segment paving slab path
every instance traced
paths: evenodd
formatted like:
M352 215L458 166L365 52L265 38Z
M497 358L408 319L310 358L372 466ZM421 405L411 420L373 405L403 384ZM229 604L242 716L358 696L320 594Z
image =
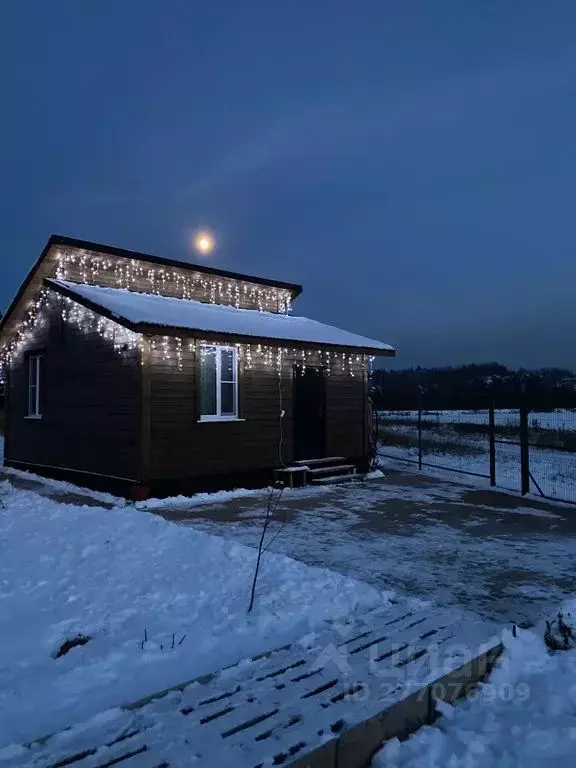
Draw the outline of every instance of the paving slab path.
M21 746L2 756L4 768L63 768L72 764L76 768L160 768L176 768L197 764L207 768L247 768L294 764L301 768L358 768L365 765L384 739L406 735L435 719L435 700L454 701L483 679L502 651L501 639L492 635L486 625L470 617L409 606L407 601L402 601L296 641L243 660L228 667L101 714L65 730Z

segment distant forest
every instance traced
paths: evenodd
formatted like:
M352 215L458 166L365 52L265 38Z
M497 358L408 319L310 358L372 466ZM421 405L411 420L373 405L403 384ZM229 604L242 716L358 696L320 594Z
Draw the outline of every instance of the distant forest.
M383 409L417 409L420 400L424 409L483 409L493 402L496 408L517 408L523 396L531 410L550 410L556 408L576 408L576 377L573 371L559 368L525 369L512 370L498 363L483 364L438 368L415 368L400 370L375 370L372 379L372 393L376 407Z

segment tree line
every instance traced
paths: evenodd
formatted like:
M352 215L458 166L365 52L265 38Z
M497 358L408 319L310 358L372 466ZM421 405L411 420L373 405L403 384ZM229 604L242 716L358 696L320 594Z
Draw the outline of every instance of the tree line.
M555 408L576 408L576 376L572 370L560 368L521 369L510 369L498 363L485 363L452 367L426 368L421 367L399 370L375 370L372 377L372 397L377 408L411 410L418 408L420 404L427 409L485 409L492 403L498 408L518 408L523 397L531 410L551 410Z

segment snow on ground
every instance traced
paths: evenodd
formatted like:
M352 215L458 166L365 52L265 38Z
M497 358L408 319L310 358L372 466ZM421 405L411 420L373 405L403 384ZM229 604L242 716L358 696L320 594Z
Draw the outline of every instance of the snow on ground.
M254 612L246 614L255 562L255 550L192 528L186 529L129 506L110 508L64 505L30 491L14 489L7 481L0 483L0 539L2 546L0 577L0 745L31 739L84 719L104 709L169 686L313 631L329 622L389 603L390 594L325 569L310 567L282 555L267 553L263 561ZM92 638L58 659L53 657L63 642L80 634Z
M489 489L497 492L509 494L513 498L521 498L533 501L542 501L551 507L558 507L562 510L574 512L574 503L558 498L546 497L544 500L534 487L529 494L523 495L519 492L519 475L517 488L513 481L509 482L507 486L499 482L495 488L491 488L488 476L481 474L477 476L460 472L456 466L451 468L450 462L435 464L424 464L421 474L417 466L417 461L405 461L406 456L418 458L415 454L407 453L405 449L391 450L389 446L380 449L378 460L384 472L391 470L436 478L440 481L454 483L472 489ZM526 508L523 514L529 514ZM518 512L518 509L508 510ZM473 468L473 464L468 466Z
M427 469L432 465L461 472L471 472L489 477L489 442L486 432L460 432L463 426L479 425L484 428L488 426L488 410L480 411L436 411L423 413L424 428L423 433L423 459ZM565 450L537 447L532 445L529 450L530 469L534 479L546 496L576 503L576 454ZM380 411L381 429L392 434L391 441L381 444L381 450L386 456L413 461L418 460L417 439L417 411L412 411ZM520 448L518 435L510 434L507 438L497 434L496 453L496 481L498 487L519 491L521 486ZM549 412L530 412L529 421L531 428L557 430L566 436L574 432L576 425L576 412L564 408ZM497 426L517 428L519 418L517 410L495 410L495 422ZM397 439L410 441L410 445L396 444ZM538 494L538 488L532 480L531 491Z
M576 549L576 525L572 507L526 499L514 495L481 491L468 485L440 482L416 473L386 472L387 478L355 487L341 486L312 499L296 490L284 494L269 530L272 551L281 552L315 566L323 566L383 589L391 588L403 595L430 600L441 605L468 610L501 623L533 623L576 590L573 562ZM196 507L188 515L183 508L174 511L174 518L197 529L219 534L254 547L258 545L266 503L258 498L244 498L216 507ZM534 593L517 590L528 585L540 585L541 590Z
M425 726L403 743L395 739L388 742L372 761L374 768L485 768L531 768L573 764L576 751L576 650L551 652L546 647L541 626L539 632L519 630L517 638L507 630L504 636L505 654L488 680L480 686L471 699L453 706L439 705L444 716L433 726Z
M235 500L249 498L267 500L270 494L271 488L249 489L239 488L231 490L206 493L198 493L192 496L180 496L161 498L153 498L135 503L138 509L154 511L159 511L165 508L175 509L182 508L186 509L208 505L221 504ZM326 486L311 486L303 489L285 489L284 494L292 496L296 490L296 495L309 497L314 496L321 496L330 489Z
M576 455L548 449L538 449L530 448L530 462L531 472L546 495L554 499L576 502ZM436 469L458 473L463 471L485 476L485 480L482 484L487 486L489 478L489 446L485 438L477 441L469 440L465 441L475 448L479 448L478 453L468 454L465 449L460 454L444 450L441 444L425 451L423 459L425 471ZM519 445L496 443L496 482L498 487L519 492L521 486L520 463L520 450ZM416 447L385 445L380 448L382 455L399 459L407 459L416 464L419 455ZM531 493L538 495L537 489L532 482Z
M106 492L98 491L84 487L79 486L72 483L47 477L43 477L31 472L16 469L9 467L5 467L2 471L5 476L12 477L38 484L38 492L46 493L48 496L52 493L63 496L86 497L103 504L117 506L124 506L128 503L125 498L116 496Z
M534 428L557 429L572 431L576 428L576 409L555 409L551 411L531 411L529 415L529 425ZM447 409L445 410L423 411L423 421L446 424L453 423L488 424L488 409L478 410L458 410ZM514 409L495 409L495 426L519 426L519 408ZM380 414L383 418L403 421L407 419L416 420L418 411L412 410L398 411L381 411Z
M136 506L140 509L149 510L158 510L164 507L169 507L173 508L184 507L188 508L205 504L221 503L235 499L264 496L267 491L260 489L245 489L241 488L227 491L221 491L213 493L198 493L191 497L181 495L173 497L161 498L153 498L143 501L137 502Z
M5 477L19 478L24 486L28 485L30 489L46 495L56 494L64 497L68 496L78 498L85 497L109 506L125 506L128 502L123 498L107 493L79 486L69 482L41 476L30 472L8 467L2 467L4 448L4 437L0 434L0 470ZM68 501L73 502L72 498Z

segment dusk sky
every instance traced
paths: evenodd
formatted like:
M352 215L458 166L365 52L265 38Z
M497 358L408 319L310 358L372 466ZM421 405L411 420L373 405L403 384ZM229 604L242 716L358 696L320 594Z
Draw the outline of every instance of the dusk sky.
M303 283L304 291L293 311L398 345L397 367L438 365L497 360L510 366L576 365L574 348L576 264L576 9L575 0L420 0L305 0L214 0L21 1L3 4L0 55L2 104L1 145L0 309L4 310L52 231L170 257L198 260L189 247L190 233L201 224L214 229L220 245L204 264Z

